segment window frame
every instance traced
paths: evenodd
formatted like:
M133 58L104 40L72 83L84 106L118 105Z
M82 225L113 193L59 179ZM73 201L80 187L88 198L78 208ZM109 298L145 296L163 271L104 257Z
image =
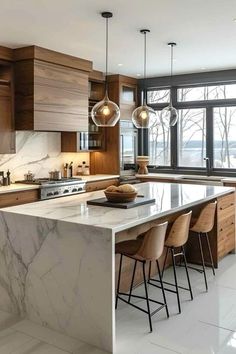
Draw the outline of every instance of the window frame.
M213 130L214 126L213 118L213 111L215 107L223 107L236 106L236 98L214 100L196 101L186 101L182 102L177 100L177 90L180 88L184 88L208 86L212 86L232 84L236 84L236 70L235 73L235 80L229 81L218 81L209 83L203 82L196 84L175 85L171 87L172 102L174 107L177 109L183 109L206 108L206 156L208 156L210 160L211 170L211 175L220 176L234 176L236 173L236 168L214 168L214 134ZM185 173L191 175L196 174L206 174L207 169L203 167L191 167L189 168L178 166L178 132L177 123L175 126L170 128L171 152L170 150L171 158L170 156L171 162L170 166L159 166L149 165L149 171L152 172L177 173L181 174ZM149 106L156 110L161 110L168 105L166 103L149 104ZM151 90L166 89L171 88L166 85L154 87L147 87L147 91ZM148 148L149 146L148 135L147 131L145 141L147 138L146 150L145 152L148 156Z

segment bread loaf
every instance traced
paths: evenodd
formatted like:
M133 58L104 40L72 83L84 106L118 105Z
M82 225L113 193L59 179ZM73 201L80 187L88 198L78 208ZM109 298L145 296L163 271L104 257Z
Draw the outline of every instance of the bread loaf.
M125 185L120 185L117 189L118 192L123 193L133 193L137 192L137 190L133 185L127 184L123 184Z

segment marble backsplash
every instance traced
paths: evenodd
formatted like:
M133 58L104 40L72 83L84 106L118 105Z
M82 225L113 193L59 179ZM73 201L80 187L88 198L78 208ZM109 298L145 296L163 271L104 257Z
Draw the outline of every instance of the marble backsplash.
M27 132L18 131L16 134L16 154L0 154L0 171L6 171L9 169L11 173L11 177L12 181L24 179L24 174L30 170L34 173L36 177L48 177L48 172L55 169L62 170L64 163L73 161L74 169L74 174L76 174L76 167L84 161L89 164L89 153L61 153L61 134L52 132Z

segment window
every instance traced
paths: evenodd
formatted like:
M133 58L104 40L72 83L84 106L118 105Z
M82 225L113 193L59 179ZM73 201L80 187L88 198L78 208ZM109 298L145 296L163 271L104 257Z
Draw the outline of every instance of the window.
M159 89L161 90L157 90L147 91L147 103L150 104L168 103L170 100L170 89Z
M157 119L156 119L151 122L151 126L149 132L149 147L150 165L161 166L170 166L170 131L168 127L167 128L163 121L160 125L161 119L161 111L157 111Z
M180 173L190 170L198 172L200 169L206 173L206 162L203 158L208 157L210 160L212 174L225 175L236 174L236 78L234 83L196 86L182 87L172 87L171 92L173 93L172 98L174 107L178 110L179 116L178 122L173 128L169 128L167 123L162 121L162 110L170 98L170 89L164 90L162 87L154 89L148 91L149 106L157 110L157 118L151 124L148 136L149 142L149 147L150 165L159 167L159 171L176 170ZM177 77L174 84L178 85ZM180 76L179 80L183 80Z
M206 156L206 126L205 109L201 108L199 109L185 109L179 110L178 133L178 166L195 167L205 167L204 157Z
M181 88L177 90L177 94L178 100L179 102L196 101L216 100L225 99L231 99L236 98L236 84L228 84L228 85L206 86L199 87L195 87Z
M236 168L236 106L233 107L220 107L214 108L213 114L214 118L214 168Z

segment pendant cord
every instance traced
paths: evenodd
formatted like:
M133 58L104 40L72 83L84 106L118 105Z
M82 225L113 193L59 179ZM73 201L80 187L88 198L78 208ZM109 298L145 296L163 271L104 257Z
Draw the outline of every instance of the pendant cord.
M146 94L147 96L146 87L146 71L147 55L147 51L146 36L146 32L144 32L144 96L143 101L145 106L146 104Z
M173 44L171 44L171 51L170 66L170 104L172 107L172 92L173 76Z
M108 18L106 18L106 52L105 57L106 55L105 62L106 60L105 75L105 92L107 96L108 93L108 84L107 80L108 70Z

